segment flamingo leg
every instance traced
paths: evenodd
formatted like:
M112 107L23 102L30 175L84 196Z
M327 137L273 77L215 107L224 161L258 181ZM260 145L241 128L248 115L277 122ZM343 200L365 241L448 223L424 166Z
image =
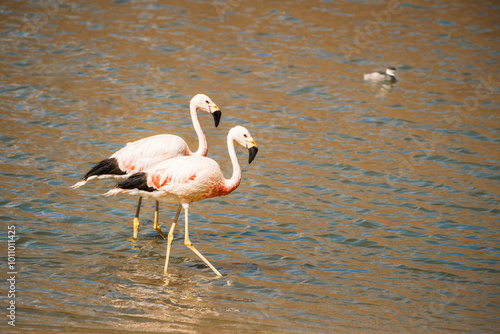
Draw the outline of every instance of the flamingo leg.
M176 225L182 207L183 206L179 205L174 221L172 225L168 234L167 243L167 247L166 258L165 262L164 273L167 274L167 272L169 261L171 246L173 240L173 236Z
M189 204L183 204L183 206L185 210L185 245L190 249L197 255L215 272L217 276L222 276L218 270L197 250L193 245L189 238L188 218L188 214Z
M139 218L140 210L142 201L142 197L139 197L138 203L134 220L133 221L134 232L133 233L133 238L135 239L137 238L138 230L140 225Z
M154 224L154 228L160 235L163 239L167 239L161 230L160 226L158 222L159 210L159 203L160 202L156 201L155 212Z

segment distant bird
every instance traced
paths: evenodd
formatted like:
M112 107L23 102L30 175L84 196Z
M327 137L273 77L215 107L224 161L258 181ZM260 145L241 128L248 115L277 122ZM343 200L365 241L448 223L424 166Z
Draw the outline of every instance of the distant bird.
M233 176L229 179L225 178L218 163L211 158L198 156L177 157L160 163L150 170L134 174L125 180L119 182L116 187L105 194L107 196L123 193L130 195L138 195L144 197L151 197L159 201L170 203L180 203L185 210L185 245L195 253L219 276L222 276L217 269L194 247L189 238L188 221L190 203L196 201L214 197L227 195L233 191L239 186L241 179L241 169L236 154L233 141L235 141L249 150L249 164L253 161L258 151L257 145L247 129L241 126L236 126L229 131L227 138L227 143L229 154L233 167ZM167 248L164 272L167 273L171 245L178 216L176 217L168 234Z
M397 81L396 74L396 68L392 67L388 67L385 71L369 73L368 74L364 74L364 81L383 82L391 82L393 83Z
M134 173L145 171L160 162L169 159L180 156L206 156L208 151L207 142L206 138L202 130L197 114L197 110L205 111L212 114L217 128L221 117L221 112L218 106L205 94L197 94L190 100L190 110L192 122L198 137L199 144L197 152L192 152L185 141L179 136L167 134L163 134L152 136L129 143L124 147L106 159L99 162L89 171L85 174L81 180L71 187L73 189L81 187L89 181L95 179L108 179L110 178L121 179L125 178ZM139 217L142 197L139 197L135 217L133 222L134 230L133 237L137 238L138 229L140 224ZM165 237L158 223L158 216L159 204L156 200L154 228L164 239ZM179 215L182 206L178 205L177 216Z

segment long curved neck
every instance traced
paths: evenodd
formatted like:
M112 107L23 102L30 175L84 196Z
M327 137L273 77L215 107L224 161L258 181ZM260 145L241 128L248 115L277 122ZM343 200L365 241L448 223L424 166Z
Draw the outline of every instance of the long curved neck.
M225 185L226 189L226 191L231 192L236 189L239 185L241 181L241 168L238 162L234 146L234 140L232 136L228 134L227 143L228 149L233 168L233 174L231 178L230 179L226 179Z
M206 138L202 130L201 125L198 119L197 109L195 105L191 103L190 107L190 111L193 125L198 137L199 144L198 149L197 151L192 153L192 155L201 156L206 156L208 152L208 147Z

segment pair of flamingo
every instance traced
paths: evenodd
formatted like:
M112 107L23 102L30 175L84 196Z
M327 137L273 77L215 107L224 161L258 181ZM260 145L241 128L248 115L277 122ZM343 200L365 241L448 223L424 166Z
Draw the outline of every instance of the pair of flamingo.
M241 169L238 162L234 146L235 141L249 150L249 164L253 161L258 151L257 145L246 128L238 125L229 131L227 138L227 144L230 157L233 167L233 176L229 179L225 178L218 163L206 156L208 151L206 138L202 130L197 114L198 110L205 111L213 115L217 128L221 115L221 111L217 106L207 95L197 94L191 99L190 106L191 119L199 140L199 146L197 152L192 152L185 141L176 135L163 134L149 137L128 144L108 158L101 161L83 176L82 180L71 187L78 188L93 179L118 178L126 178L117 184L115 188L107 192L107 196L123 193L131 195L140 195L134 220L134 238L137 238L137 234L140 223L139 218L140 209L143 197L155 199L156 203L154 229L165 239L158 222L159 201L167 203L180 204L167 238L167 248L164 272L167 273L171 244L173 240L173 235L181 209L185 211L185 245L201 258L217 275L221 276L219 271L195 248L189 238L188 222L190 203L208 198L227 195L239 186L241 179Z

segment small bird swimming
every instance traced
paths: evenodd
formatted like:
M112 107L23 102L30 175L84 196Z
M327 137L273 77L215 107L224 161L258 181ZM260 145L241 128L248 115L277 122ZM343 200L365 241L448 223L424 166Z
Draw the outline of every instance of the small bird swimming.
M383 82L391 82L393 83L397 81L396 74L396 68L392 67L388 67L383 73L383 71L364 74L364 81Z

